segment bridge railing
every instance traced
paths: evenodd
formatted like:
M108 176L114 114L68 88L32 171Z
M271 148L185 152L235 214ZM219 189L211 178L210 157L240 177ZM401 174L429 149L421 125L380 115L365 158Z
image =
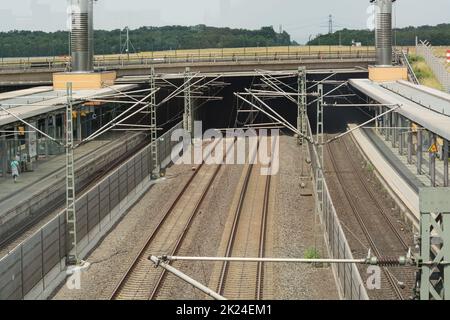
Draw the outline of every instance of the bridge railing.
M408 52L405 50L401 49L394 52L396 58L396 62L402 65L407 67L408 73L408 77L409 81L415 84L420 84L420 83L416 75L412 66L409 61L408 56Z
M324 234L329 256L336 259L353 259L353 255L349 244L343 230L338 216L327 184L322 170L320 169L318 153L315 145L309 144L309 151L315 185L318 179L322 179L323 189L322 195L323 199L322 212L317 213L324 228ZM358 267L354 264L332 264L334 274L341 297L348 300L369 300L365 284L362 279ZM308 136L312 136L312 131L308 120ZM316 193L316 197L321 196Z
M164 52L157 52L123 55L97 55L94 59L94 66L98 69L102 69L161 64L192 63L247 62L282 61L292 60L297 61L339 59L337 60L354 59L361 59L362 61L373 60L375 56L375 50L371 47L345 47L337 48L331 47L311 47L261 48L244 48L234 51L227 49L222 50L218 49L193 51L187 52L182 51ZM29 70L37 69L44 70L69 70L70 66L70 57L31 57L29 58L0 58L0 71Z

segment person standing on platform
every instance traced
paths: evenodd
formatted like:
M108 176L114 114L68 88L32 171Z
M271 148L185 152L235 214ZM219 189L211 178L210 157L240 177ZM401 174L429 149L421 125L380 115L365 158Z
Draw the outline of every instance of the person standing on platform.
M14 180L14 183L16 183L19 176L19 169L20 163L18 162L20 161L14 160L11 162L11 166L12 176Z

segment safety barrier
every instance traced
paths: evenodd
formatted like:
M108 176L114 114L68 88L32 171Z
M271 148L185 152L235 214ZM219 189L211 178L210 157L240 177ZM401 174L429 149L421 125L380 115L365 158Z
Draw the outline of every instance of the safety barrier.
M304 47L276 48L243 48L233 52L228 50L224 51L216 50L200 50L197 52L186 53L182 52L159 52L135 54L131 55L98 55L94 57L94 66L98 69L107 69L125 67L160 64L193 63L245 62L283 61L294 60L304 61L313 60L325 60L336 59L340 60L353 59L359 59L362 61L373 61L375 58L375 50L371 47L360 48L356 47L342 47L337 49L330 46L316 47L313 46L309 47ZM70 57L48 57L44 58L34 57L28 58L0 58L0 71L29 70L69 70L70 66Z
M438 80L446 91L450 93L450 74L442 62L433 52L431 44L427 42L420 41L416 47L416 53L420 56L424 57L426 62L431 69Z
M67 244L66 213L65 209L32 236L19 245L7 255L0 259L0 300L13 299L46 299L55 288L59 286L66 277L65 256L74 249ZM151 159L151 150L149 145L111 173L88 192L79 198L76 203L77 213L77 236L79 240L77 246L79 257L84 258L88 253L121 217L148 189L151 185L151 169L153 165ZM164 159L170 157L171 150L178 142L171 141L171 132L182 127L180 123L166 133L158 140L160 159Z
M324 228L324 234L329 256L336 259L353 259L352 252L342 228L332 200L330 192L321 168L317 149L315 145L309 144L309 152L313 171L314 182L317 187L318 182L323 185L321 194L316 191L315 198L322 197L322 210L318 210L319 214L320 220ZM368 300L369 298L362 278L356 264L332 264L333 270L340 295L343 299L352 300ZM312 136L311 128L308 120L308 136Z

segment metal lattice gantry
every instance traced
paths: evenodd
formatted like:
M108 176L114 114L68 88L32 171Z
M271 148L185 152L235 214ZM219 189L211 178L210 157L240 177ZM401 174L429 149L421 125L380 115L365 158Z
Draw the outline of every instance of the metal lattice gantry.
M446 187L441 188L427 188L421 189L419 193L420 211L420 256L418 262L418 266L420 269L420 300L450 300L450 200L448 196L450 193L450 188Z
M307 90L306 68L304 67L299 67L298 80L298 107L297 128L305 137L307 133L307 98L306 94ZM304 138L299 136L299 140L302 145L304 144Z
M245 89L245 92L235 92L234 95L246 104L251 107L251 110L239 110L238 114L242 112L246 112L250 113L257 112L262 113L270 119L270 123L251 124L251 128L285 128L297 135L301 139L306 140L311 143L314 143L312 137L307 136L306 132L302 128L302 122L301 117L306 115L306 97L309 95L316 96L316 93L306 94L306 84L300 84L301 79L306 79L306 69L300 78L300 71L289 74L282 73L279 77L270 72L262 70L256 70L261 82L264 86L269 88L268 90L252 89ZM292 125L289 121L284 118L267 103L266 99L285 98L297 106L298 113L296 126ZM295 88L283 82L282 79L289 79L293 79L297 78L298 86Z
M193 129L193 122L194 118L192 105L191 88L191 76L190 69L188 66L185 71L184 88L185 86L184 95L184 104L183 125L184 129L188 131L190 134L192 139L194 134Z
M67 242L68 246L67 251L68 252L66 262L67 265L75 265L79 263L77 244L77 232L76 205L75 182L74 159L73 121L73 111L72 88L72 84L68 82L67 87L66 121L66 143L65 147L66 151L66 215L67 235L68 237Z
M317 214L322 215L323 210L324 188L323 182L324 178L324 128L324 111L323 88L323 84L319 84L317 87L318 92L317 105L317 109L316 136L316 140L318 159L319 164L316 170L316 184L317 206Z
M160 166L158 152L158 145L157 141L158 137L157 116L156 103L156 94L157 90L156 89L155 70L153 66L151 69L149 84L150 84L150 90L151 94L149 103L150 125L151 147L151 157L153 165L152 172L152 177L156 179L160 177Z

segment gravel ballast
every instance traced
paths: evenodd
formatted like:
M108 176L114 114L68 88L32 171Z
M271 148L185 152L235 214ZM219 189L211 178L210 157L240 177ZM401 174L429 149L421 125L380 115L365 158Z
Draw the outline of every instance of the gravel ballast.
M89 269L81 275L81 290L70 290L63 285L54 295L54 299L108 299L149 235L180 191L192 173L191 166L182 165L169 168L165 179L151 188L91 253L86 259L91 265ZM272 213L270 217L268 229L270 233L267 253L274 257L304 257L306 250L316 247L325 257L322 232L315 224L314 213L314 199L311 194L311 181L308 177L305 190L301 188L301 170L303 159L301 149L294 138L282 136L280 146L280 173L272 178L271 193ZM243 165L223 165L185 239L178 255L203 256L216 256L233 199L239 191L237 186L243 172ZM267 267L265 279L270 279L273 283L264 295L264 299L339 299L331 267L317 268L311 265L299 264L274 264ZM163 299L209 299L206 295L170 275L165 280L166 286L157 297ZM188 263L178 262L173 265L200 282L208 285L213 269L213 263Z

